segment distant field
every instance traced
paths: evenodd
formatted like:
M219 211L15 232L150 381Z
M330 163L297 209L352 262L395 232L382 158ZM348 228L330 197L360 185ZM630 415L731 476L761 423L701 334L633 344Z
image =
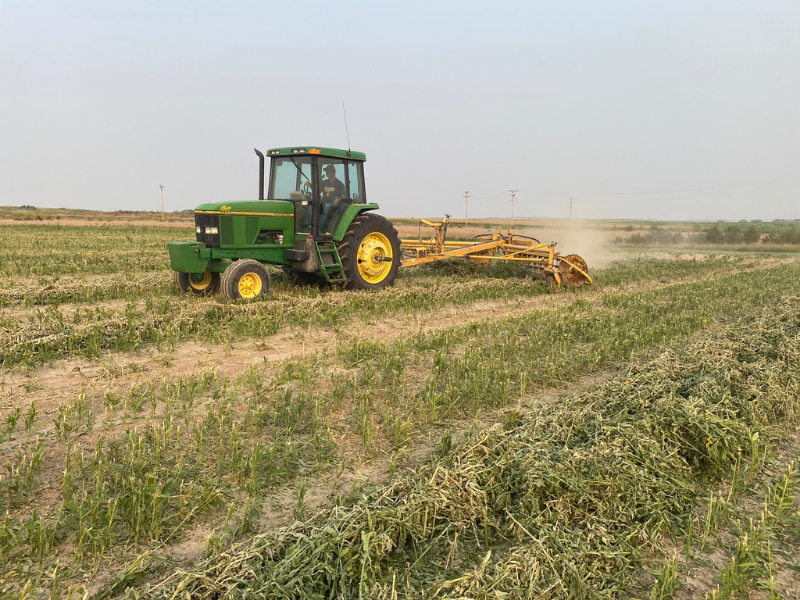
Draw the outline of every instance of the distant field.
M791 561L800 531L796 502L798 386L800 253L796 247L755 244L634 247L613 242L619 235L653 231L650 223L520 221L520 230L584 256L597 285L553 293L527 269L450 261L400 272L395 287L372 293L294 287L273 268L273 298L243 303L181 295L173 284L164 245L172 239L192 239L192 216L121 213L0 209L0 595L35 598L121 595L129 585L145 597L212 597L229 588L236 599L255 589L295 589L285 597L368 596L379 598L492 598L524 588L541 597L596 593L610 597L654 597L677 582L697 598L736 575L745 590L762 589L777 572L781 586L799 584ZM468 228L453 224L451 235L467 238L508 223L471 220ZM758 571L736 565L737 548L747 543ZM403 237L420 235L412 220L395 219ZM687 234L707 225L682 224Z
M741 227L756 226L767 232L800 224L800 220L784 219L772 221L753 220L749 221L692 221L616 220L612 219L586 220L516 218L513 222L525 227L540 227L565 228L591 226L616 230L636 230L654 227L664 228L673 227L677 230L689 231L712 227L716 225ZM132 218L150 222L161 221L161 213L156 211L140 211L122 210L113 212L77 209L0 206L0 219L16 221L45 221L82 220L93 223L98 222L123 222ZM511 223L510 219L502 219L470 218L467 224L477 226L507 226ZM193 213L189 210L178 212L165 212L165 220L176 222L193 222ZM442 220L442 213L410 218L402 217L392 218L394 223L416 225L420 217L433 221ZM451 221L453 227L462 227L466 224L463 218L453 217Z

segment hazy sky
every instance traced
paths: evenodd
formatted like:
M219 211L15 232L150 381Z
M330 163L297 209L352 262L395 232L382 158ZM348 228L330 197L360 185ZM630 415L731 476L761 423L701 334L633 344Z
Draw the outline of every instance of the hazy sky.
M0 1L0 204L101 209L159 209L159 183L164 183L167 210L189 209L205 201L257 198L257 159L252 149L304 144L347 147L341 102L346 102L351 147L366 153L367 196L388 216L464 216L464 190L471 191L470 217L510 215L509 187L519 189L515 213L520 216L566 217L571 196L576 217L710 219L800 218L800 3L796 1L612 1L492 2L146 1Z

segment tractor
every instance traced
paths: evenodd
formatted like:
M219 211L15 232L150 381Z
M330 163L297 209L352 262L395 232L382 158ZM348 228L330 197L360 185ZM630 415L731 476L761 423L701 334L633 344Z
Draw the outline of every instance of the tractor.
M183 292L208 296L220 291L230 300L257 298L269 294L270 278L266 264L278 265L296 285L336 284L348 289L380 289L393 284L401 261L401 246L397 231L387 219L373 212L380 207L367 201L364 176L365 153L313 146L272 148L266 153L270 160L268 193L265 199L265 154L255 149L260 162L258 199L201 204L194 210L196 242L169 242L168 249L175 282Z

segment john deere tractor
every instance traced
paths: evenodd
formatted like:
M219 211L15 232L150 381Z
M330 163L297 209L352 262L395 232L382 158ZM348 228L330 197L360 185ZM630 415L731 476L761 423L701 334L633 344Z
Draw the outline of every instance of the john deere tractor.
M268 195L264 198L265 155L256 149L260 164L258 200L249 200L202 204L195 209L196 242L169 242L168 248L175 281L182 291L202 295L213 294L220 290L230 300L263 296L269 292L270 282L267 264L279 266L298 285L328 283L354 289L375 289L392 285L401 261L400 241L396 230L388 220L372 212L380 207L374 203L367 203L363 167L366 157L364 153L328 148L303 146L267 150L270 161Z

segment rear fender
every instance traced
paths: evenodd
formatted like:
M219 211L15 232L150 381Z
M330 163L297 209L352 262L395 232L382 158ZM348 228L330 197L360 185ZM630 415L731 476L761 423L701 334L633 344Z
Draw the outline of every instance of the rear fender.
M338 242L342 240L353 220L361 213L373 210L377 210L379 208L378 204L352 204L347 207L339 223L334 236L333 239Z

